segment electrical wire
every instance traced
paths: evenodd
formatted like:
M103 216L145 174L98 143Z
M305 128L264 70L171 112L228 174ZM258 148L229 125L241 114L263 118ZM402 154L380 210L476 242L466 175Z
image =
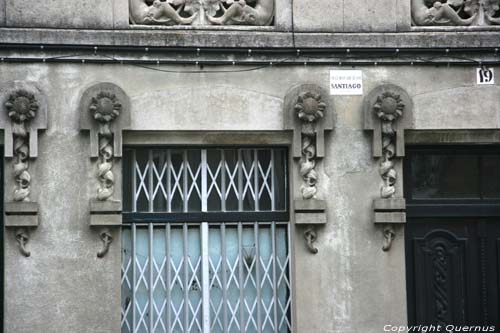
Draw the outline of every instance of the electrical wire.
M407 52L401 52L397 49L391 52L387 51L383 52L378 51L356 50L352 51L348 49L342 52L338 51L331 55L323 54L316 56L307 52L316 54L318 50L306 50L302 52L296 50L295 56L272 61L265 61L261 60L255 61L207 60L202 61L188 60L160 60L124 59L104 54L94 47L94 53L78 53L48 57L0 57L0 62L16 63L51 62L106 63L128 65L144 69L166 73L179 74L220 74L254 72L276 66L318 65L329 66L351 66L384 65L491 65L500 65L500 60L480 60L461 55L457 55L452 52L439 50L429 51L434 56L426 57ZM246 68L207 70L203 69L191 70L179 70L162 68L158 65L182 65L211 66L251 66ZM498 55L495 49L495 59ZM197 49L198 56L201 49ZM249 57L252 50L248 50ZM150 66L156 63L156 67ZM488 53L484 51L480 54Z

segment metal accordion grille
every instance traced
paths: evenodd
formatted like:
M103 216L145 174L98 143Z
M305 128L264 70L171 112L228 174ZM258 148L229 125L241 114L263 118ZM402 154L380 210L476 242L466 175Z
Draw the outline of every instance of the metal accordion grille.
M122 332L292 332L290 236L288 219L287 152L285 148L177 148L134 148L125 150L123 163L124 173L124 222L122 238Z

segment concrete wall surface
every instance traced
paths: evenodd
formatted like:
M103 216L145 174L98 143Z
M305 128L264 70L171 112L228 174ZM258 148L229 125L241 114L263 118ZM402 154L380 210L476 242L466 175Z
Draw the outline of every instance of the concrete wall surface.
M272 67L241 73L166 73L128 65L52 64L0 64L0 91L12 80L34 81L48 97L48 130L39 134L39 157L30 163L32 179L32 198L40 205L40 226L32 232L28 246L32 253L30 258L21 257L12 230L7 229L5 235L5 332L120 332L120 231L114 228L110 252L103 260L95 257L102 244L96 231L89 228L89 200L94 197L97 185L95 164L90 158L89 135L78 131L78 102L85 89L98 82L112 82L121 87L131 99L131 130L125 133L125 139L147 143L149 135L190 133L195 135L245 133L247 145L262 143L261 133L271 133L287 141L291 134L284 131L283 99L289 88L304 83L314 83L328 90L330 70L335 68L327 66L306 67L302 66ZM296 227L293 258L295 265L293 280L295 288L296 332L381 332L385 324L406 325L406 299L404 229L398 226L395 242L389 252L382 252L383 235L381 229L372 224L372 201L379 196L381 182L377 161L371 156L371 136L363 130L363 96L327 96L336 114L335 129L326 136L326 156L318 165L318 197L327 201L328 225L318 230L318 255L307 252L300 225ZM500 126L500 85L476 86L475 67L361 66L364 78L364 96L381 83L393 83L407 90L414 103L414 130L497 130ZM5 185L6 201L12 196L13 181L10 162L6 161ZM292 197L299 197L300 178L294 168ZM402 171L399 163L398 195L402 196ZM171 71L187 69L180 66L158 66ZM120 163L114 167L120 183ZM210 143L217 143L217 136L213 136ZM118 189L114 196L118 198L122 195ZM205 72L215 69L205 65ZM217 69L239 69L235 66Z

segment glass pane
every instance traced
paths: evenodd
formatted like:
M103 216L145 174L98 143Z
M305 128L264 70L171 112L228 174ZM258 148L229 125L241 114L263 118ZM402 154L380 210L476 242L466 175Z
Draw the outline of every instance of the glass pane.
M201 226L192 224L138 225L124 226L122 241L122 332L202 332L203 321L202 302L207 299L210 312L210 332L257 332L260 325L262 332L291 332L291 305L288 224L268 223L235 224L213 223L208 225L208 238L203 238ZM203 248L207 248L208 274L203 275L202 262ZM135 307L136 320L133 328L132 312ZM207 247L201 245L205 239ZM202 290L207 283L209 288ZM135 280L133 272L135 264Z
M274 190L275 210L280 211L286 210L287 206L286 183L287 185L287 155L285 149L276 149L274 152L274 182L275 186Z
M197 149L191 149L187 151L187 158L186 171L187 177L186 190L188 201L187 212L200 212L202 207L201 202L202 179L201 170L201 150Z
M200 212L206 207L207 212L285 211L287 206L287 156L286 149L265 148L225 149L191 149L177 148L171 149L127 149L123 160L124 180L124 211L184 213L193 212Z
M239 194L238 186L239 182L238 169L238 155L237 150L233 149L224 149L225 171L225 201L226 211L237 211L239 206Z
M183 210L184 180L183 173L184 175L184 150L175 149L169 150L170 154L170 190L171 196L170 198L171 212L182 212Z
M148 185L149 177L149 150L135 150L135 156L136 160L135 167L136 176L135 180L136 186L135 192L136 200L136 211L149 211L149 189Z
M152 187L153 203L153 211L158 212L164 212L168 210L167 205L167 198L168 198L166 182L167 176L167 170L168 166L167 159L167 150L152 150L152 156L153 160L152 169L153 174L152 177L152 181L153 189Z
M242 172L241 185L241 194L243 202L243 211L251 211L255 209L255 151L252 149L243 149L239 151L241 155L240 162Z
M126 149L123 152L122 166L123 170L123 180L122 184L123 198L123 209L128 212L132 211L133 193L131 183L132 183L134 166L133 151L134 150Z
M500 155L483 155L482 158L482 167L481 171L482 183L482 193L484 198L500 198L500 177L499 173L500 169Z
M411 160L412 182L412 198L417 199L448 198L450 199L471 198L479 198L479 177L478 156L470 155L449 155L423 154L413 156Z
M222 172L223 174L222 165L222 151L219 149L211 149L207 151L207 211L222 211Z
M123 227L122 236L122 253L121 282L122 322L122 332L132 332L133 318L133 299L132 294L133 276L132 245L132 236L130 227Z
M272 155L273 151L269 149L262 149L258 151L258 168L257 172L258 178L258 184L257 188L259 201L259 211L268 211L272 210L273 202L273 180L272 178L273 172Z

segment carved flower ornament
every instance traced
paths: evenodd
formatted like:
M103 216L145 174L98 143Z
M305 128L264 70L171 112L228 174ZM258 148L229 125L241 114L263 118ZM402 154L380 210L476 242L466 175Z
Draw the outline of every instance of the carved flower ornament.
M380 119L388 121L393 121L399 118L403 113L405 106L400 96L391 92L385 92L380 96L378 96L373 108L376 114Z
M304 92L298 95L297 102L294 107L298 117L301 121L312 123L323 117L326 107L326 103L323 102L320 94L311 92Z
M99 92L96 97L93 97L89 109L93 114L95 120L104 123L108 123L112 121L118 117L122 109L122 105L118 101L115 95L111 93L105 92Z
M5 103L6 108L9 116L13 121L17 122L21 122L28 121L34 118L38 109L38 104L34 95L24 90L18 90L10 95Z

